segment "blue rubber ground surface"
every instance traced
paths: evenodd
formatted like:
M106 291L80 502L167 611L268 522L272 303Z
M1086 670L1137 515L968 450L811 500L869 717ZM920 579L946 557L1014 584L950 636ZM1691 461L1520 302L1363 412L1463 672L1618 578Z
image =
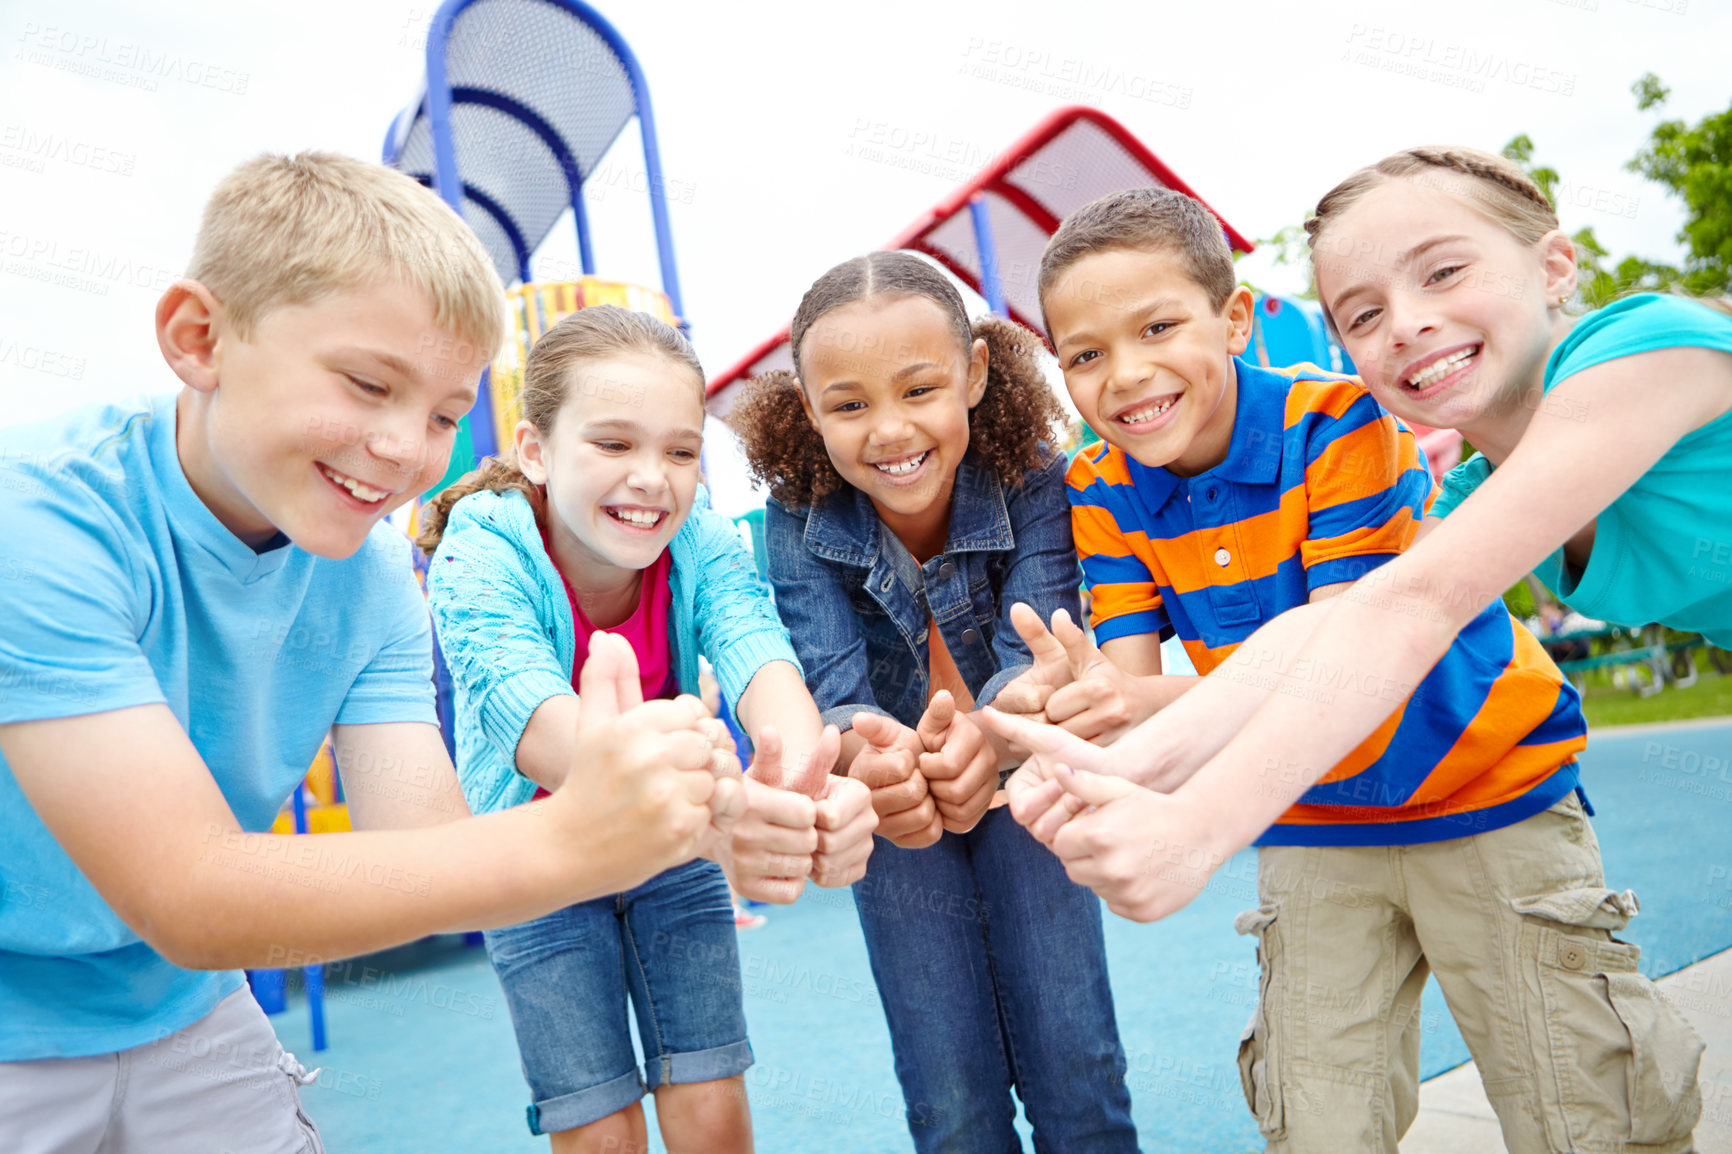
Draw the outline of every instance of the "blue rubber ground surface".
M329 1050L313 1056L304 1001L295 993L287 1012L273 1019L286 1046L326 1070L305 1098L333 1153L545 1151L547 1141L530 1136L523 1120L527 1100L508 1015L484 953L450 938L334 967L328 981ZM771 910L769 925L741 936L742 974L756 1065L748 1075L759 1150L769 1154L835 1150L866 1153L910 1150L886 1033L849 895L811 889L795 908ZM1232 915L1254 903L1254 859L1247 853L1229 863L1197 902L1163 923L1142 927L1107 916L1109 959L1143 1150L1218 1154L1261 1149L1240 1095L1233 1053L1256 994L1255 961L1250 942L1232 934ZM1637 889L1644 909L1625 936L1644 947L1643 972L1662 976L1732 944L1732 723L1596 735L1582 763L1610 885ZM1423 1062L1427 1077L1462 1062L1468 1056L1434 984L1426 993Z

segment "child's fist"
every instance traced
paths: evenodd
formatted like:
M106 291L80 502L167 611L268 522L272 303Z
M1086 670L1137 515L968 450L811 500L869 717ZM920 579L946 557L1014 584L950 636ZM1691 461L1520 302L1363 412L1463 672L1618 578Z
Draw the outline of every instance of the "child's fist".
M921 848L936 842L944 829L925 779L918 769L918 757L925 750L917 734L893 719L877 714L862 712L854 716L854 731L865 744L852 761L847 775L863 782L870 789L873 808L879 818L878 833L902 848Z
M989 807L997 786L997 752L968 714L959 712L949 691L941 691L934 695L916 729L924 748L918 759L919 772L925 777L944 828L957 834L971 830Z

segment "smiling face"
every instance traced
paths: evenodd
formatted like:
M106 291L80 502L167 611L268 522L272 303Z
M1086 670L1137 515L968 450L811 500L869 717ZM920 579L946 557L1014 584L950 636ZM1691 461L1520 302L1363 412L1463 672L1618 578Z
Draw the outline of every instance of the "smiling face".
M1558 301L1574 289L1574 253L1567 237L1555 232L1530 246L1471 207L1468 178L1438 174L1424 182L1395 178L1373 188L1343 211L1315 241L1314 260L1318 292L1364 382L1383 405L1406 420L1436 428L1485 429L1532 409L1524 402L1541 387L1544 365L1562 319Z
M1237 382L1230 357L1244 351L1250 337L1251 299L1247 289L1237 288L1218 313L1180 255L1167 250L1111 249L1082 256L1054 280L1042 302L1066 386L1081 416L1102 438L1142 464L1192 476L1223 461L1231 442Z
M704 417L701 382L688 367L658 353L626 352L578 362L567 371L565 396L546 435L525 420L515 431L520 468L532 482L546 486L554 559L574 587L609 585L653 564L683 523L692 507L698 481Z
M830 459L840 476L869 497L884 521L917 556L942 546L956 470L969 446L969 411L984 395L988 368L985 341L962 344L952 320L938 304L922 295L871 297L832 309L810 325L801 343L802 404L824 441Z
M171 366L190 387L177 408L177 447L189 484L221 522L243 541L259 545L280 531L308 552L334 559L350 556L378 521L437 481L446 468L459 421L474 403L486 352L442 332L434 323L430 299L411 287L392 282L326 297L314 303L273 308L241 339L203 287L181 281L159 304L159 341Z

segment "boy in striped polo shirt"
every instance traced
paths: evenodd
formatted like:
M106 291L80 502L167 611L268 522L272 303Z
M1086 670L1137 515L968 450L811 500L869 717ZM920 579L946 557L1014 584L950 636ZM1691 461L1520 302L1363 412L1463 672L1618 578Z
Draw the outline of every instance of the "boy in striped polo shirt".
M1578 696L1535 640L1495 599L1480 611L1418 686L1358 682L1343 670L1286 668L1331 598L1412 544L1433 488L1413 437L1353 379L1306 366L1271 372L1237 358L1250 341L1252 294L1238 286L1219 222L1192 198L1143 188L1105 197L1068 218L1047 247L1039 280L1042 309L1072 401L1105 443L1078 454L1068 474L1075 540L1091 592L1095 651L1068 620L1054 619L1055 638L1028 612L1017 622L1038 658L1033 670L999 697L997 728L1035 754L1011 784L1013 811L1119 914L1151 921L1185 904L1233 851L1257 843L1260 907L1239 916L1238 930L1257 934L1264 984L1239 1056L1245 1094L1272 1151L1393 1151L1417 1111L1419 994L1434 971L1481 1072L1511 1151L1687 1150L1688 1143L1641 1144L1643 1133L1675 1134L1674 1117L1700 1110L1693 1076L1701 1042L1636 971L1637 948L1611 937L1637 910L1634 894L1606 888L1574 761L1587 739ZM1299 674L1321 713L1336 694L1376 693L1404 703L1379 731L1327 773L1278 763L1239 776L1197 773L1276 682L1275 671ZM1205 678L1161 677L1159 643L1177 634Z

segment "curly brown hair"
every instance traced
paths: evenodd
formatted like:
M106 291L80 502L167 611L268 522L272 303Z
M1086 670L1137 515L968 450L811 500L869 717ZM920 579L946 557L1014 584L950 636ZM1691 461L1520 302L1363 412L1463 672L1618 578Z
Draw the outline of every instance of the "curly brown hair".
M805 333L821 316L836 308L869 298L925 297L943 309L965 350L977 339L986 341L988 360L986 392L969 414L969 444L1005 483L1018 486L1027 471L1043 463L1043 446L1055 443L1054 429L1066 416L1037 363L1042 342L1035 333L1006 319L985 317L970 323L962 297L949 279L928 262L907 251L879 251L845 262L821 276L805 294L789 332L797 370ZM751 473L782 505L805 509L847 485L832 464L824 442L802 407L798 372L776 371L753 380L727 420L741 440Z
M638 352L663 356L675 371L689 371L701 396L705 378L701 364L684 336L657 317L609 305L586 307L561 319L536 341L526 358L520 403L523 415L544 438L551 434L558 411L566 403L574 366L621 353ZM451 510L458 500L477 491L521 491L529 502L538 524L546 525L542 489L525 476L508 450L502 457L490 457L442 491L424 506L416 544L430 557L436 552ZM513 434L506 429L501 440Z

